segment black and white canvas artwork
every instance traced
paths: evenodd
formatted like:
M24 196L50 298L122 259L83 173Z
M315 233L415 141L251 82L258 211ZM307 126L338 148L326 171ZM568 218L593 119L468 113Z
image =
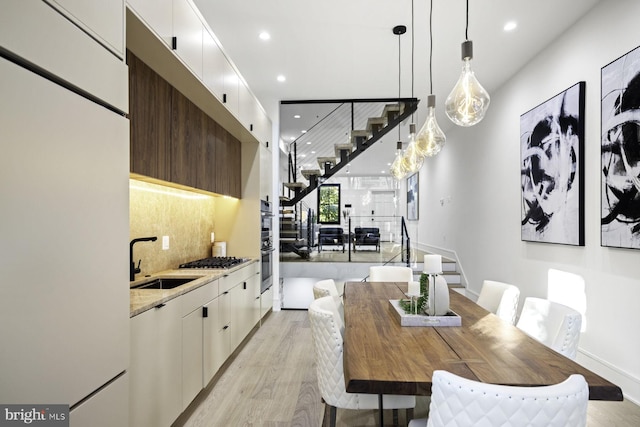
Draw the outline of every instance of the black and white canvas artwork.
M521 240L584 246L584 219L583 156L584 136L585 82L579 82L571 87L522 115L520 119L521 143L521 185L522 191Z
M601 73L601 125L602 129L601 150L601 246L640 249L640 46L602 68Z
M418 187L418 173L416 173L407 178L407 220L418 220L418 215L419 203L418 196L419 198Z

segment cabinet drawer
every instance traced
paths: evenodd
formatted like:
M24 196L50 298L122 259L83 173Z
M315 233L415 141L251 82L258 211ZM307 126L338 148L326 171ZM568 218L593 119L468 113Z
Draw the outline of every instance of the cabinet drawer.
M218 280L214 280L207 284L191 291L179 297L182 305L182 316L185 316L192 312L199 307L204 305L213 298L218 295Z

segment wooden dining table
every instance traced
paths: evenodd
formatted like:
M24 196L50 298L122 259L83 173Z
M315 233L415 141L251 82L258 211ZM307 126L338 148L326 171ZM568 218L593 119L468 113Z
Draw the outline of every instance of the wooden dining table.
M346 282L344 293L344 373L347 392L356 393L412 395L430 395L433 371L444 370L469 379L486 383L516 386L544 386L562 382L572 374L582 374L589 385L589 400L623 401L621 388L570 359L549 348L457 292L450 290L450 309L461 317L461 326L401 326L398 315L389 300L406 299L407 283L385 282Z

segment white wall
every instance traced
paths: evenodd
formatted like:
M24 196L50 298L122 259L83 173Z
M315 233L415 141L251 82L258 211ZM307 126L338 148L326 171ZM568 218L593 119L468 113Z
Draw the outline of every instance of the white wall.
M484 278L514 283L521 288L522 296L548 296L548 276L550 268L575 273L584 280L586 296L586 328L581 337L578 361L622 387L627 398L640 402L640 276L638 268L640 251L600 247L600 68L640 45L640 2L632 0L614 0L601 3L492 95L491 107L483 122L473 128L458 128L448 132L446 146L438 156L425 162L420 174L420 221L419 240L423 245L458 253L471 292L477 293ZM586 80L585 197L585 247L524 242L520 238L520 170L519 117L523 113L578 82Z

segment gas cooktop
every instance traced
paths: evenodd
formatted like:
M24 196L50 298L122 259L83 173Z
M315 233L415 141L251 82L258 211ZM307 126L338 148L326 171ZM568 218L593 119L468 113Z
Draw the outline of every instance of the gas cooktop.
M209 268L218 269L223 269L232 267L243 263L249 260L245 258L227 257L211 257L184 263L180 265L179 264L179 268L200 269L205 269Z

